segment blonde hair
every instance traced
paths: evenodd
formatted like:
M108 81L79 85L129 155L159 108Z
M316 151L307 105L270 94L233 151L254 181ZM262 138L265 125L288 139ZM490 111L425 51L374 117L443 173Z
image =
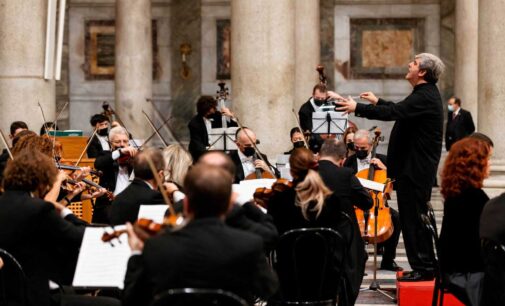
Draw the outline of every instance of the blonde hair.
M316 212L316 218L318 218L322 210L326 197L332 193L324 183L317 171L313 170L317 167L317 162L312 152L305 148L298 148L293 151L290 157L290 161L291 173L294 179L300 181L296 187L295 186L296 196L295 204L300 207L303 217L307 220L309 220L308 211Z
M164 168L165 181L172 181L181 186L183 185L184 179L187 173L190 166L192 165L193 161L191 157L180 145L176 144L171 144L162 151L165 165Z

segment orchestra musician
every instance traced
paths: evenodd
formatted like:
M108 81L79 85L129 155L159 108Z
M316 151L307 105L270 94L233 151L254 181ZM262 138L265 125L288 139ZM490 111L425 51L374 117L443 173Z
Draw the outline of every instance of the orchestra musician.
M192 157L181 145L177 144L172 144L164 148L162 152L165 165L165 172L164 182L170 182L174 183L180 188L182 189L183 181L190 167L193 163Z
M114 195L121 193L129 184L130 176L133 170L132 163L133 159L137 153L137 149L131 146L129 140L129 133L122 126L118 126L111 129L109 133L109 137L111 145L111 151L105 151L96 158L94 165L96 169L103 172L99 184L108 190L113 191ZM111 203L107 197L103 196L96 200L93 213L93 223L109 223L109 219Z
M430 234L424 225L420 215L427 213L441 153L443 133L443 113L442 100L436 84L444 69L444 63L433 54L423 53L415 56L414 60L409 63L406 78L413 87L413 92L402 101L396 103L377 98L372 92L365 92L360 95L361 99L367 100L370 104L357 103L351 98L337 101L337 111L354 112L356 116L385 121L396 121L390 136L387 156L388 174L395 181L401 225L408 259L413 271L409 273L405 273L398 280L405 281L420 281L433 279L433 247Z
M305 145L304 136L299 127L293 127L290 132L290 138L292 145L293 143L293 148L283 154L291 154L293 150L297 148L304 147Z
M368 130L357 130L354 136L353 141L355 150L355 154L349 157L345 160L344 167L351 168L354 174L364 169L369 169L370 165L371 164L375 165L376 169L387 170L386 163L387 156L377 153L375 158L371 158L372 144L373 140ZM378 249L383 249L383 254L380 269L384 270L399 271L403 270L395 261L397 247L401 231L401 226L398 212L394 209L390 207L391 218L393 225L393 234L388 240L378 245Z
M12 147L14 146L14 140L16 137L20 132L28 130L27 124L25 122L21 121L15 121L11 123L10 128L9 139L10 137L12 144L11 148ZM2 152L0 155L0 183L3 176L3 171L5 168L6 164L10 157L7 148L3 148Z
M171 288L183 288L187 287L223 289L235 293L252 305L256 297L266 299L277 289L277 278L268 265L265 256L262 239L256 235L227 226L223 221L231 203L232 185L232 176L220 167L198 164L191 168L184 181L184 188L187 192L184 202L185 217L190 220L186 226L176 231L166 230L156 237L146 240L145 245L137 236L129 223L128 226L129 244L133 252L128 262L123 299L123 306L149 305L155 295Z
M212 128L222 128L222 116L226 116L229 127L237 126L237 123L230 119L234 117L229 108L223 107L220 112L217 109L217 102L212 96L203 96L198 99L196 106L197 108L197 113L188 124L190 135L189 151L194 161L195 161L206 151L207 151L210 145L209 140L209 135Z
M238 150L229 152L230 157L235 165L236 169L234 183L237 183L243 180L251 174L255 173L256 169L259 169L263 172L268 172L272 178L274 176L275 170L270 169L270 164L266 155L261 155L263 159L259 158L257 154L262 154L256 152L255 145L257 142L256 134L250 129L246 127L237 130L235 136Z
M108 136L110 124L109 117L102 114L95 114L90 118L90 123L93 129L97 131L93 138L88 140L90 143L87 149L87 156L90 158L95 158L100 155L104 151L110 151L110 145Z

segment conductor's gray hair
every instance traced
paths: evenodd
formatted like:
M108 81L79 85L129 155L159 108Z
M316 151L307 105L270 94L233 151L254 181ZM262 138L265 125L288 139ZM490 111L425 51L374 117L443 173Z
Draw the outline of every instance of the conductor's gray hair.
M355 132L353 140L355 141L358 139L363 139L363 138L367 139L368 143L371 144L373 143L373 138L372 140L371 135L369 131L364 129L361 129Z
M415 58L419 60L419 69L427 72L424 76L424 80L430 83L436 84L440 76L445 70L445 66L441 59L434 55L429 53L422 53L415 56Z
M120 126L117 126L113 128L109 131L109 140L112 140L116 135L120 135L122 134L127 136L128 138L129 136L129 134L126 129Z

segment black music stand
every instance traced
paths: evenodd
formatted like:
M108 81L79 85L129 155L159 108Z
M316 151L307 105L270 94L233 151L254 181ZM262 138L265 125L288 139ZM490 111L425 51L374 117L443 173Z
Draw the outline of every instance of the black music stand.
M311 132L314 134L324 134L343 135L347 127L348 119L348 115L343 112L329 111L320 111L312 113L312 125L313 127Z
M235 134L238 128L239 127L230 127L226 128L214 128L210 130L209 137L209 144L210 142L209 150L218 150L228 152L228 151L237 150L237 147L235 141Z

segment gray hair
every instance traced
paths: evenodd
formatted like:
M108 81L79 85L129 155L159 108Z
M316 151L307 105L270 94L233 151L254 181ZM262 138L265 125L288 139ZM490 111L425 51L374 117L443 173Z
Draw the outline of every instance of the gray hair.
M369 131L364 129L359 129L361 130L357 130L354 135L354 141L357 139L361 139L366 138L369 144L372 144L373 142L373 140Z
M441 59L434 55L429 53L422 53L415 56L416 59L419 59L420 63L419 68L421 70L425 70L426 72L424 79L426 82L436 84L440 76L445 70L445 66Z
M121 135L119 134L126 135L129 139L129 134L126 129L120 126L117 126L113 128L109 131L109 140L111 140L117 135Z

